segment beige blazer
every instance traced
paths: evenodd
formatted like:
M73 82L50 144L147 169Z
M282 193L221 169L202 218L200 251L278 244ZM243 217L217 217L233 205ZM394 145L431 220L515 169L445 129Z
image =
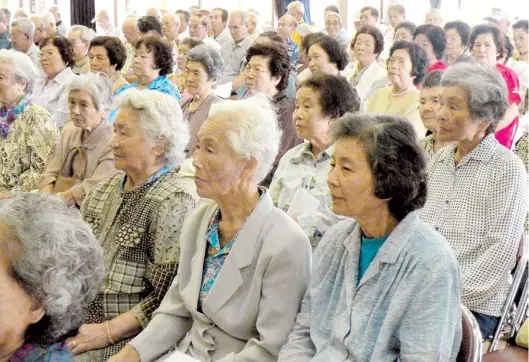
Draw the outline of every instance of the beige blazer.
M181 254L178 274L147 328L130 343L140 355L142 361L151 361L177 344L177 349L201 361L253 361L257 362L276 361L279 351L293 328L294 322L309 281L311 265L311 246L301 228L286 214L274 206L267 192L261 199L241 230L211 290L203 303L203 314L197 310L198 298L201 287L208 225L218 206L212 201L202 205L189 216L183 227L180 240Z

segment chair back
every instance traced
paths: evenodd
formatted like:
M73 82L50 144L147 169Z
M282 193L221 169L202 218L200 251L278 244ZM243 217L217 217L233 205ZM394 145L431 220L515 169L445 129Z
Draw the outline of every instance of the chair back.
M462 311L462 337L461 346L456 361L459 362L481 362L482 354L482 338L479 326L472 313L463 305L461 305Z

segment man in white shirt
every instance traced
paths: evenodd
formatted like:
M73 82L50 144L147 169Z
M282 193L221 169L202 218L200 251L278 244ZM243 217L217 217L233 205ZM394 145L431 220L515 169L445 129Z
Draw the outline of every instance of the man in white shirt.
M173 58L175 66L176 67L178 52L179 48L177 38L180 25L180 19L178 15L170 13L168 13L162 16L162 33L165 39L171 46L173 54Z
M108 12L105 10L100 10L97 14L95 18L90 22L96 23L99 30L97 35L111 36L115 37L120 38L121 36L119 29L112 25Z
M181 9L180 9L176 11L176 13L180 18L180 23L179 34L177 38L178 42L180 42L184 39L190 36L189 33L189 24L191 15L188 11Z
M95 32L91 29L85 26L81 25L74 25L68 30L67 35L68 40L72 43L74 52L75 65L72 70L76 75L82 74L86 74L91 72L89 61L88 52L91 40L95 37Z
M196 37L202 40L206 44L219 51L221 47L219 43L207 35L207 31L209 24L209 20L207 16L203 15L195 15L191 16L189 28L189 32L191 37Z
M56 21L57 33L61 36L66 36L66 27L61 18L60 9L58 6L52 6L49 10L54 16Z
M46 26L45 22L43 20L40 16L34 15L30 17L30 19L33 23L35 27L35 32L33 38L34 43L38 46L42 40L46 37L47 37Z
M133 65L136 53L135 46L138 40L139 40L138 21L137 17L133 15L129 15L123 22L122 27L122 31L127 44L125 44L127 51L127 59L121 71L121 73L125 78L129 76L133 75Z
M24 53L30 57L33 63L37 69L40 69L39 56L40 58L40 49L35 45L33 41L33 37L35 29L33 22L28 19L24 18L19 19L15 20L11 23L11 33L10 35L13 48L18 51Z
M210 14L210 20L212 29L214 34L214 38L221 46L221 48L233 42L233 40L227 27L228 18L228 14L227 10L220 8L214 8Z

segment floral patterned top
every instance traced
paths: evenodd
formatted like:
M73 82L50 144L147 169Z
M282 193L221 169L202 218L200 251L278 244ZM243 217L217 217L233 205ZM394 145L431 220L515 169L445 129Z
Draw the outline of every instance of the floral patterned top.
M72 355L64 343L58 343L48 346L44 346L33 344L25 344L11 356L8 362L69 362L74 360Z
M27 192L36 189L40 176L45 170L48 163L53 156L59 137L59 130L52 120L51 114L39 106L32 104L23 111L11 125L6 138L0 137L0 191Z

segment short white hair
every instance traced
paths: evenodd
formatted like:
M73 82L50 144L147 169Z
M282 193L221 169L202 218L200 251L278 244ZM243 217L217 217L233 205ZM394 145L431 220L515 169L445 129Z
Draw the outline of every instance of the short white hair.
M87 74L83 74L73 78L69 84L67 90L68 95L74 91L84 91L90 95L98 111L108 110L112 106L113 101L112 82L107 78L94 73L89 73Z
M299 1L293 1L287 6L287 10L295 9L297 12L303 15L305 14L305 8L303 4Z
M50 7L49 12L53 13L51 14L56 14L56 13L60 15L61 11L60 12L60 7L56 5Z
M341 26L343 23L341 15L335 12L329 12L325 17L325 19L323 20L327 21L327 18L331 16L337 17L339 20Z
M139 115L138 121L145 136L153 146L160 143L160 139L166 140L166 149L163 156L165 165L179 167L185 159L185 149L190 139L188 126L184 119L179 103L176 99L166 94L152 90L139 90L135 88L131 88L123 93L116 101L116 108L119 109L129 107L137 111Z
M237 18L237 17L241 19L242 23L246 25L248 24L248 17L249 19L247 12L240 10L235 10L229 14L229 18L231 19L232 17Z
M85 26L81 25L72 25L68 30L67 34L69 34L74 31L79 31L80 33L80 38L83 42L84 43L88 45L96 36L96 33L91 29Z
M16 82L21 84L24 80L26 84L25 89L24 89L26 93L32 92L34 84L40 77L38 72L32 61L29 56L21 52L16 51L12 49L10 50L2 49L0 52L0 63L8 64L13 73Z
M168 18L170 17L172 22L177 25L179 26L180 24L180 18L177 14L167 13L162 16L162 21L163 23L163 19L167 17Z
M32 40L35 32L35 24L30 20L26 18L18 18L11 23L11 27L19 26L25 35L27 35Z
M56 25L56 21L54 15L50 12L48 12L41 15L40 18L44 21L45 25L52 24Z
M22 8L21 8L17 10L14 15L14 19L28 18L29 17L27 12Z
M261 182L269 172L278 153L282 135L282 131L279 125L276 110L272 104L269 96L263 94L259 94L243 100L228 100L219 102L211 106L209 117L211 118L215 117L228 118L233 126L227 128L227 136L232 147L239 155L245 159L253 158L257 161L258 167L252 180L257 183Z

